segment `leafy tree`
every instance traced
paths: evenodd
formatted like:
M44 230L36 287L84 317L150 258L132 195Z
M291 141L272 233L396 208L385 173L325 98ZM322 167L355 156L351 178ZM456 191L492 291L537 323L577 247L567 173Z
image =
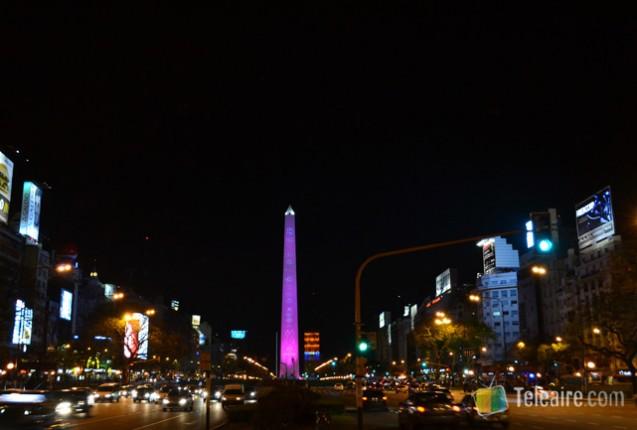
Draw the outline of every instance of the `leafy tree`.
M454 353L465 350L479 350L480 347L485 344L486 340L493 337L493 333L488 326L476 320L461 322L454 322L447 324L439 324L429 323L423 324L416 329L414 333L414 337L416 345L424 354L434 372L435 378L439 379L439 369L448 358L450 352Z
M589 312L582 312L576 316L571 332L580 344L590 351L597 353L607 358L617 359L624 363L631 373L633 392L637 394L637 362L637 303L637 247L635 242L627 242L610 256L607 272L608 287L593 301Z

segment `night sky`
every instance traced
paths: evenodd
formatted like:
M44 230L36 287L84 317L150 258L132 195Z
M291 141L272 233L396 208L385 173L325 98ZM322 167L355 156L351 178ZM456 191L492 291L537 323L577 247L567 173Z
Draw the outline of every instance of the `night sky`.
M474 7L446 12L433 8L415 7L411 10L372 11L356 18L331 13L331 18L263 10L223 15L219 11L157 12L130 18L101 11L78 14L24 13L12 20L2 48L4 96L0 97L2 150L16 161L12 215L17 216L21 180L26 177L50 184L43 198L42 231L46 245L56 250L71 242L79 247L81 264L88 272L95 263L101 279L148 294L180 299L185 310L203 315L221 335L231 328L248 329L249 347L258 354L272 356L279 315L282 265L283 214L289 203L296 211L301 329L320 329L325 356L349 351L353 336L353 278L358 263L375 251L521 228L530 211L558 207L566 235L574 236L574 205L596 190L611 184L621 235L637 230L636 122L636 27L631 19L555 10L543 18L521 11L481 11ZM421 301L433 291L435 275L450 266L460 268L465 282L472 282L481 264L480 249L473 246L387 260L372 265L363 280L364 315L369 328L375 328L379 311Z

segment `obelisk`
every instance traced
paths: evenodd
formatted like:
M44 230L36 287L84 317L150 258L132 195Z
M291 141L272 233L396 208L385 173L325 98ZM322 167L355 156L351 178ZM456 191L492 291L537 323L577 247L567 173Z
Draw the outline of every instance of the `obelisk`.
M298 317L297 300L296 255L295 224L295 213L290 205L285 213L284 230L283 280L282 291L281 328L280 355L279 377L289 379L299 379L299 373Z

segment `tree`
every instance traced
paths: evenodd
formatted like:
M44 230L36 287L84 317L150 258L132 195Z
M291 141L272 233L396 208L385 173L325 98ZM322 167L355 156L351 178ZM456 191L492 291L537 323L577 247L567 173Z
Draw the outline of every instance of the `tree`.
M580 344L590 351L597 353L607 358L615 358L624 363L630 371L633 393L637 393L637 377L636 373L637 345L637 292L637 247L635 242L627 242L610 256L606 275L606 279L608 283L603 291L593 302L589 311L578 314L571 331Z
M455 353L465 350L477 350L485 344L486 340L493 337L493 333L488 326L476 320L471 320L464 322L451 322L447 324L437 324L431 323L423 324L416 329L414 333L414 337L416 345L430 361L429 365L433 369L436 380L439 378L439 369L443 364L443 360L447 360L450 353Z

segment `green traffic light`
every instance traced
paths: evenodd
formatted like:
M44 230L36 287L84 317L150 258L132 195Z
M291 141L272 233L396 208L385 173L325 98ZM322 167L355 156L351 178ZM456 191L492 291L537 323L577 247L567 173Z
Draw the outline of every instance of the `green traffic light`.
M551 240L545 239L543 239L539 241L538 245L538 249L542 252L549 252L553 249L553 244Z
M369 346L367 342L363 341L360 341L358 345L358 350L361 352L365 352L368 350Z

